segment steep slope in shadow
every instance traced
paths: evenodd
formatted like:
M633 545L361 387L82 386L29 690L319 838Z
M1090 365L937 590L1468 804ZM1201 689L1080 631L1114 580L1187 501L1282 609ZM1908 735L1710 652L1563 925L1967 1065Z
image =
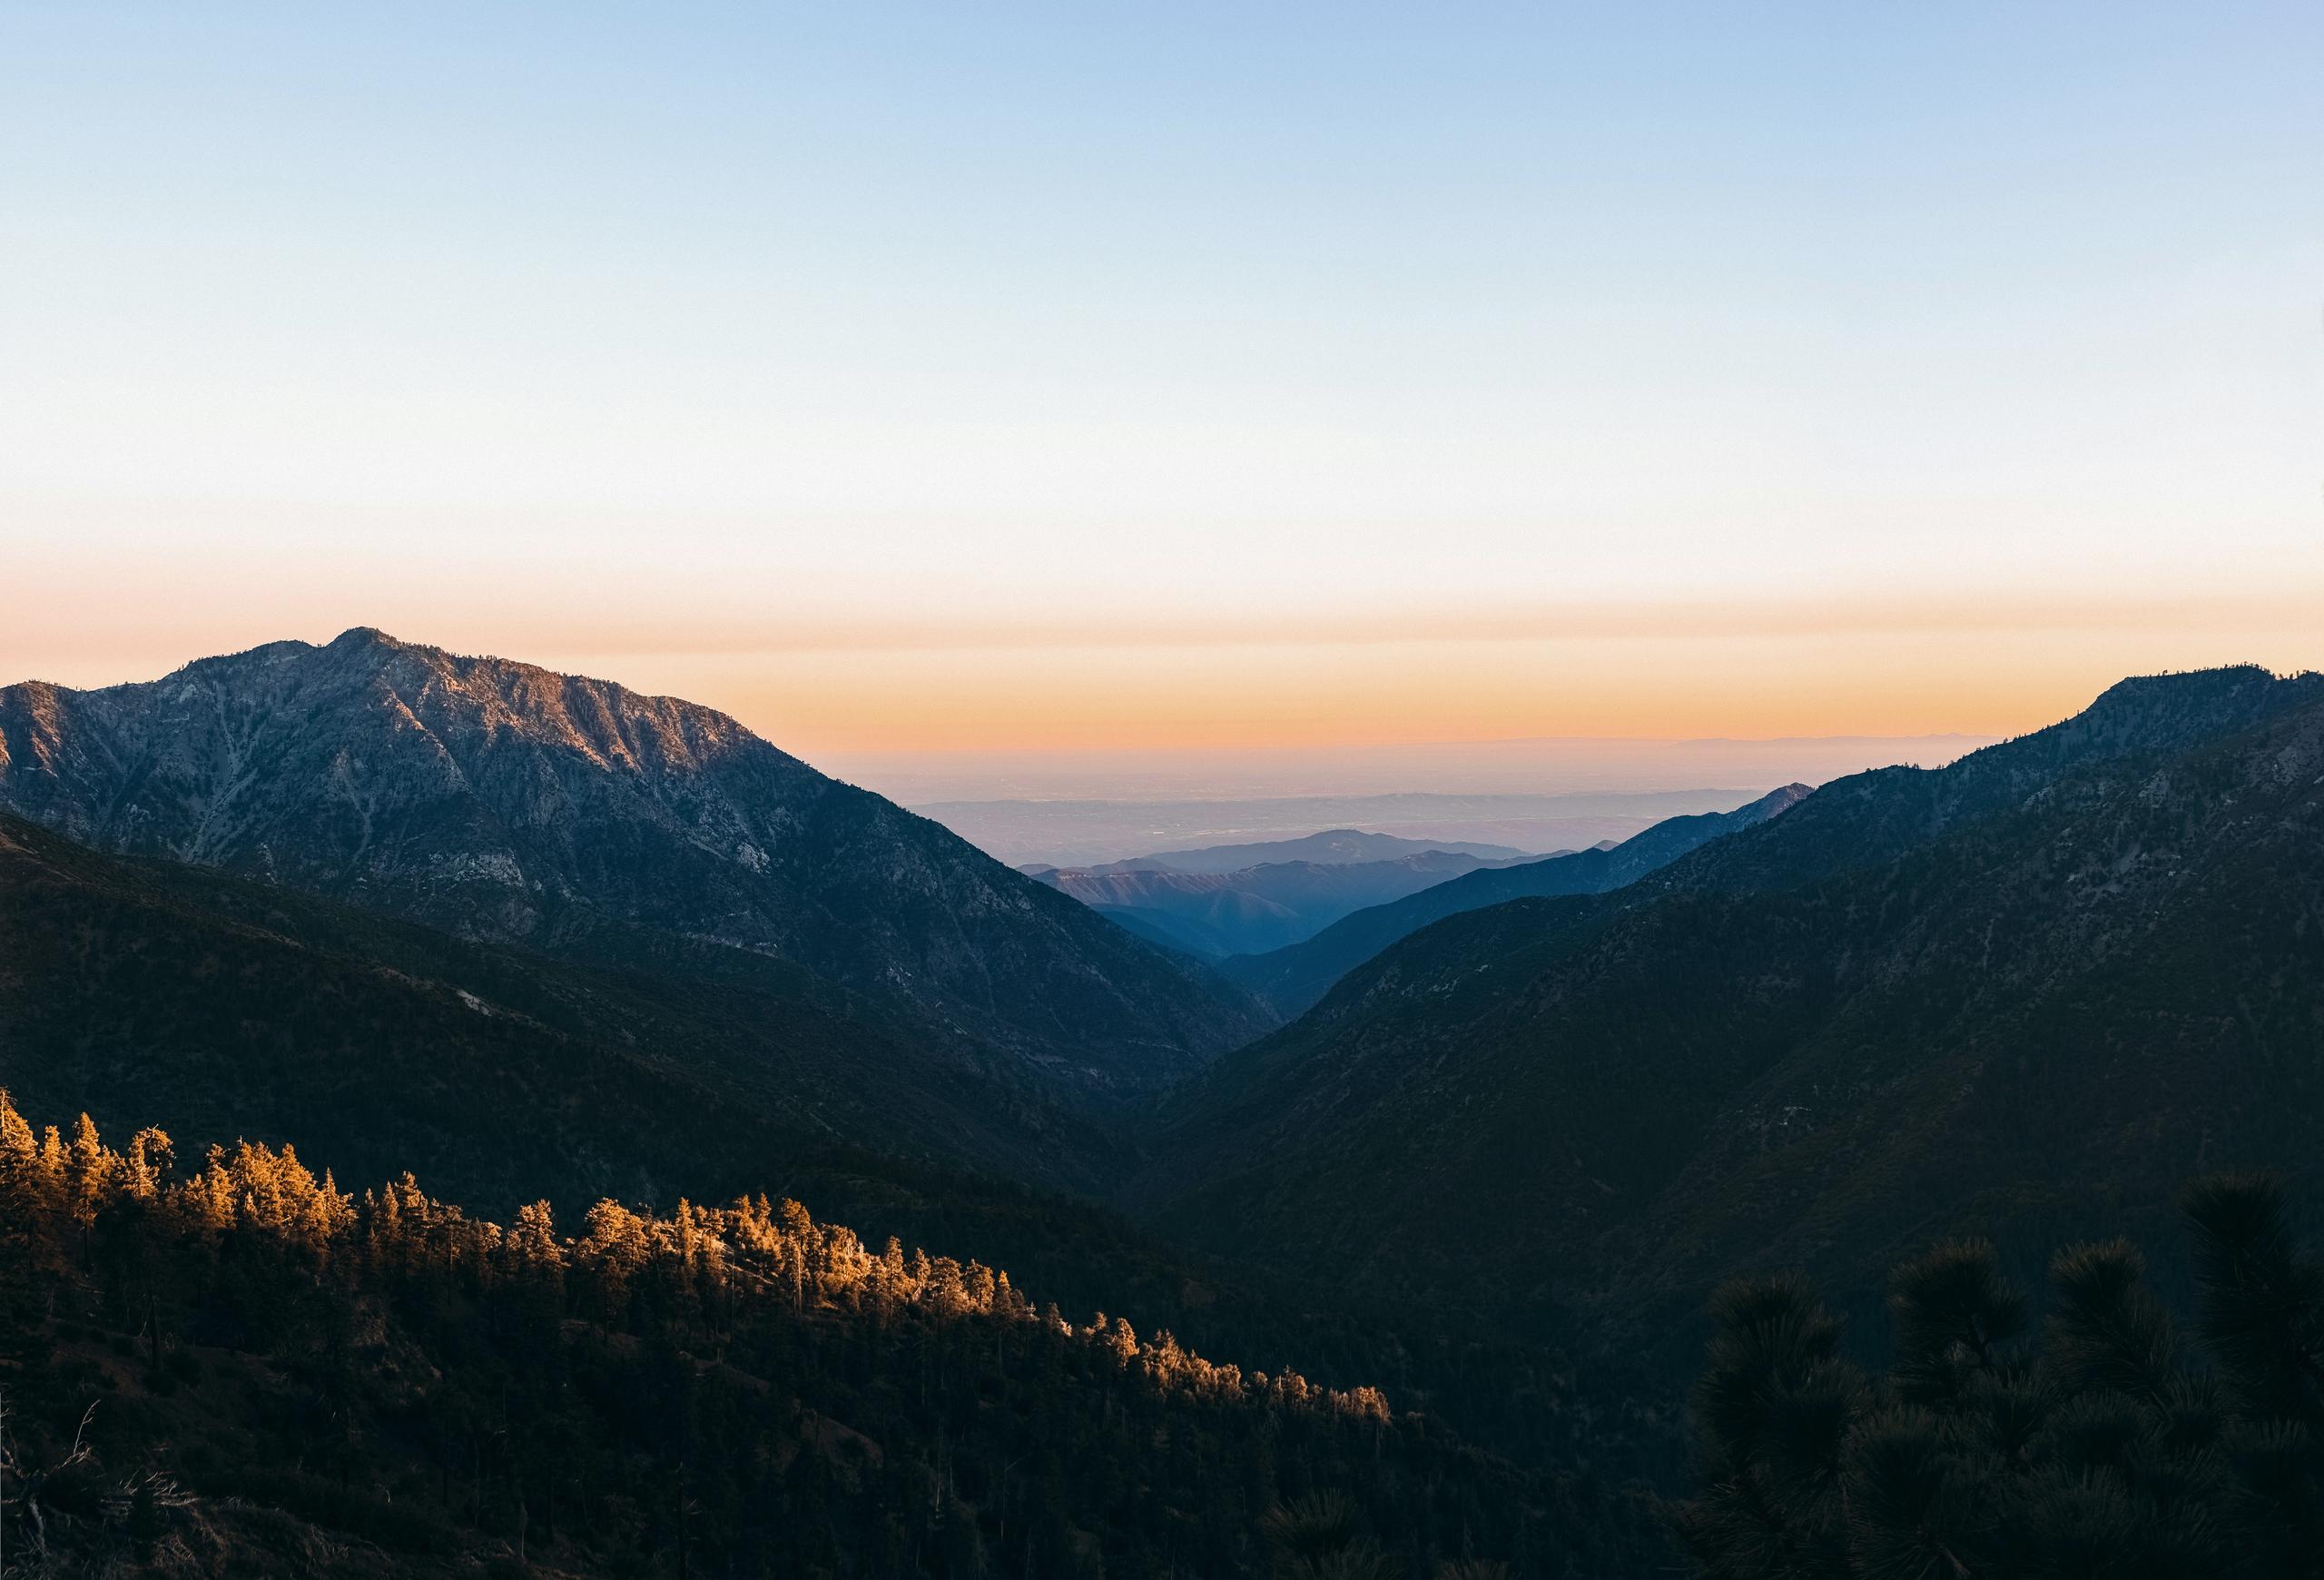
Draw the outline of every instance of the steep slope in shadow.
M770 1186L800 1153L848 1146L1086 1190L1101 1182L1115 1148L1109 1131L929 1052L904 1029L795 966L696 945L674 945L673 970L589 968L504 946L486 945L212 869L97 854L33 825L0 815L0 1081L46 1110L88 1110L117 1126L153 1111L182 1116L205 1140L297 1135L330 1147L350 1170L427 1167L465 1199L503 1204L531 1191L580 1202L597 1191L653 1198Z
M1786 816L1707 847L1649 881L1605 896L1514 902L1426 928L1360 971L1305 1019L1193 1081L1171 1104L1158 1162L1132 1196L1160 1224L1224 1250L1266 1251L1364 1286L1524 1306L1554 1296L1590 1299L1617 1324L1684 1324L1716 1276L1738 1266L1806 1264L1842 1296L1873 1300L1889 1259L1910 1245L2008 1210L2063 1233L2103 1202L2114 1224L2165 1216L2179 1179L2194 1166L2259 1160L2305 1167L2319 1141L2318 1021L2324 1009L2324 919L2314 909L2324 834L2324 682L2243 671L2128 684L2068 724L1927 775L1889 772L1829 785Z

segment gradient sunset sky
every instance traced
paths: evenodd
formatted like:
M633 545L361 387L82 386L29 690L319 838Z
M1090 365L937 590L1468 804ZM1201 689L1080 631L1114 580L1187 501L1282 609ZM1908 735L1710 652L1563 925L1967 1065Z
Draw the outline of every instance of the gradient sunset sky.
M2004 733L2057 718L2123 674L2249 659L2289 670L2324 659L2324 7L2244 5L647 5L143 6L15 2L0 25L0 681L147 679L193 656L364 625L694 696L812 757L931 749L1332 745L1529 736Z

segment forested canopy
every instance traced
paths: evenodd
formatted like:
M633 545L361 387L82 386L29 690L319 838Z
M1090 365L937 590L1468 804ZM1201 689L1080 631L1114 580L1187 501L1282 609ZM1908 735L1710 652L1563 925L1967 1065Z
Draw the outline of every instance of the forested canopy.
M645 1212L602 1200L568 1233L544 1202L497 1224L428 1196L409 1176L353 1194L282 1149L246 1141L187 1165L159 1129L111 1147L88 1120L40 1134L0 1096L0 1387L5 1389L0 1521L10 1574L392 1575L472 1572L704 1575L1595 1575L1627 1572L1658 1546L1638 1497L1564 1476L1521 1473L1367 1387L1323 1388L1294 1371L1216 1363L1115 1315L1072 1320L979 1263L864 1242L787 1200Z

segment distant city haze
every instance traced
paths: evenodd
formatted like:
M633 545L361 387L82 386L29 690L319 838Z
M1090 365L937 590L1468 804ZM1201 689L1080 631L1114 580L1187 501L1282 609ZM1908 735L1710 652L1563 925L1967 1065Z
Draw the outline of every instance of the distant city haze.
M1073 751L839 752L827 754L814 765L909 805L988 800L1171 801L1382 795L1406 793L1462 795L1666 792L1826 780L1872 767L1906 764L1936 767L1998 738L1985 736L1798 737L1751 740L1560 737L1370 746Z
M1984 737L1936 736L1662 741L1579 738L1255 751L892 754L840 756L819 765L899 800L1010 864L1085 864L1128 859L1172 848L1281 838L1344 826L1419 839L1500 844L1534 854L1626 838L1664 817L1730 810L1779 784L1821 782L1869 768L1906 763L1934 768L1991 742Z

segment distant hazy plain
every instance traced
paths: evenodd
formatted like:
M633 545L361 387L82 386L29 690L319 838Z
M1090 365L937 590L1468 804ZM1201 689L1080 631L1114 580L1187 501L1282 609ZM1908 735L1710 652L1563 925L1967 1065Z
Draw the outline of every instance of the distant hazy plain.
M893 797L1010 864L1087 864L1195 846L1285 837L1344 826L1426 839L1490 842L1539 853L1623 838L1666 816L1729 809L1786 782L1818 783L1872 767L1907 763L1934 767L1990 743L1986 737L1950 736L1679 741L1561 738L1357 748L1287 748L1269 751L891 754L825 761L816 765Z

